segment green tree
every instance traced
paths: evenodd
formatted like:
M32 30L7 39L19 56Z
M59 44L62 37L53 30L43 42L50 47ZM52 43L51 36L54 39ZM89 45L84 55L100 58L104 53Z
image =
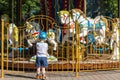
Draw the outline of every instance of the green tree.
M108 16L114 17L118 17L118 0L103 0L103 7L102 11L103 9L103 14L107 15Z
M87 16L95 18L93 17L96 17L97 15L101 15L99 14L106 16L114 17L118 17L118 0L87 0L87 14L86 12Z
M40 13L40 8L41 10L40 5L40 0L33 0L35 1L31 0L25 0L23 5L22 6L22 13L23 15L26 14L29 16L32 16L38 13Z
M9 4L8 0L0 0L0 16L4 14L8 14L9 16Z

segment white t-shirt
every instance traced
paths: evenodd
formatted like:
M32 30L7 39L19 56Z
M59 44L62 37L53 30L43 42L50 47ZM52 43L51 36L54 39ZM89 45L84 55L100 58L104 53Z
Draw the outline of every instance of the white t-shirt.
M48 44L44 42L37 42L36 45L37 51L36 55L38 56L36 57L47 57L48 51L47 53L48 48Z

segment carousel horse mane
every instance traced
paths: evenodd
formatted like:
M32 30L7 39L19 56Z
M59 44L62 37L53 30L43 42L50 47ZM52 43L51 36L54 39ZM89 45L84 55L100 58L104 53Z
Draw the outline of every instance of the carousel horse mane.
M108 27L108 21L106 17L105 19L105 17L101 15L96 17L95 16L94 21L95 23L99 22L101 20L103 23L104 21L105 26Z
M15 39L15 41L19 42L18 41L18 36L19 32L17 27L14 27L13 30L13 39Z
M80 13L81 16L82 14L85 19L86 17L86 16L84 12L82 10L78 9L73 9L69 12L72 14L76 12ZM74 16L72 15L71 15L72 17ZM80 17L80 16L79 15L79 17Z
M29 32L34 28L29 22L26 22L26 31Z
M114 18L112 19L112 28L114 29L114 27L116 27L117 26L118 28L120 27L120 18ZM115 25L117 25L115 26Z
M65 10L60 10L62 11L57 12L58 16L64 15L65 14L69 15L70 14L69 11Z

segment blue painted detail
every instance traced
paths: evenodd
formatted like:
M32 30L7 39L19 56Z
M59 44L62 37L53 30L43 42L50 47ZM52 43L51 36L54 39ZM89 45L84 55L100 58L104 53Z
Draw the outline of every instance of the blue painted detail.
M87 37L88 39L88 43L95 43L96 42L94 36L95 35L90 34L89 33Z
M21 54L23 50L29 50L29 48L25 48L19 47L21 48L10 48L13 50L19 50L19 51Z
M88 30L93 29L93 25L88 19Z
M93 49L95 50L99 50L101 54L102 52L103 54L104 49L105 51L109 50L109 47L105 48L99 47L101 48L96 48L93 44Z
M101 21L99 21L99 22L95 24L95 29L97 30L102 29L103 25L104 26L106 25Z

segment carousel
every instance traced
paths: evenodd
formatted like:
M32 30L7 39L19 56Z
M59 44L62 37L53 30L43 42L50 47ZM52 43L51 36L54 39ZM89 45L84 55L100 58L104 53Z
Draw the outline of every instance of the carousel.
M47 42L49 46L49 50L48 51L49 55L47 55L49 65L47 69L49 71L73 71L77 69L79 71L84 70L82 71L91 70L102 70L115 69L119 69L120 67L119 62L120 64L119 43L119 33L120 35L119 29L119 25L120 19L118 18L112 18L105 16L101 15L94 17L96 18L86 17L86 11L85 0L74 0L64 0L59 4L59 0L55 0L54 5L53 4L52 0L46 0L46 2L42 0L40 0L42 8L42 10L41 8L43 14L39 15L35 15L28 18L26 20L23 26L21 26L21 17L17 18L20 23L16 26L16 24L12 22L5 21L1 22L6 24L1 26L5 28L6 34L2 35L4 36L4 59L3 57L4 65L5 69L9 70L23 71L28 70L35 69L36 51L36 42L39 41L38 37L41 32L44 31L47 33L47 37L46 42ZM70 1L73 1L74 4L69 4ZM21 7L21 2L18 9L21 10L20 5ZM53 11L53 6L55 6L54 10ZM70 5L71 7L72 8L68 9ZM7 17L3 15L3 18ZM46 7L44 9L44 6L48 6ZM62 8L60 5L63 5Z

